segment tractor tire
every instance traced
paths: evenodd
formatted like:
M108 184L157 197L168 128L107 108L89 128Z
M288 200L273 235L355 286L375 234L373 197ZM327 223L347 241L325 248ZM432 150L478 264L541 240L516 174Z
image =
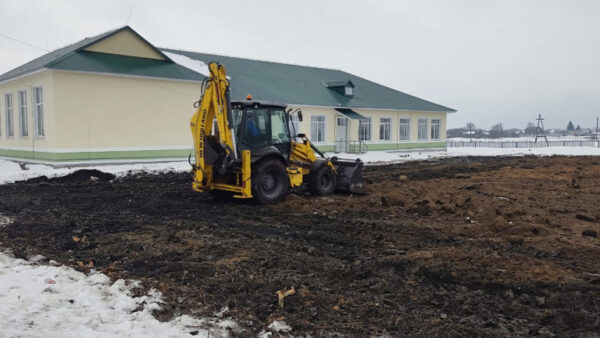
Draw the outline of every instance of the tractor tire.
M309 190L313 195L317 195L324 196L332 194L335 190L336 186L336 177L332 169L327 165L323 165L318 169L314 172L310 173L307 177L307 185Z
M284 200L290 188L289 178L285 166L280 160L274 159L268 159L258 163L252 170L252 192L255 204L267 204Z

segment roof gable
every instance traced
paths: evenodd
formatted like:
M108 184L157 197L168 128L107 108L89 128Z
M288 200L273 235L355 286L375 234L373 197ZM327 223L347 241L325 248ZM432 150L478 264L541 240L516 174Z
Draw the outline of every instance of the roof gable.
M127 26L122 29L87 46L83 50L88 51L111 54L145 58L160 60L169 60L167 56L144 39L129 27Z
M75 54L86 50L86 48L96 45L103 49L105 53L109 50L108 47L123 39L131 41L131 34L137 38L140 44L145 43L151 48L155 50L158 55L162 56L162 61L174 64L172 60L162 53L162 51L150 44L129 26L124 26L98 35L93 37L86 38L75 43L48 53L37 58L6 73L0 75L0 82L46 68L52 69L55 65L69 58ZM112 36L118 36L124 32L129 32L111 43L104 45L99 45L99 43L106 39L110 41Z

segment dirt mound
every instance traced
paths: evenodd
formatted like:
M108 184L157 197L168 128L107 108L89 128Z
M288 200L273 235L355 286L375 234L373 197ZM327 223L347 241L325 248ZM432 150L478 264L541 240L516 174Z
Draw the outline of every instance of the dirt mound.
M25 183L39 183L44 182L67 183L71 183L93 181L98 181L105 182L113 180L116 176L112 174L103 172L95 169L82 169L74 172L70 174L64 176L53 178L49 178L45 176L38 177L25 181Z
M600 271L600 239L596 236L600 228L600 160L596 158L463 158L365 168L364 176L369 183L366 195L342 194L317 198L298 188L285 202L265 207L239 201L218 204L209 196L192 191L189 174L140 175L109 182L111 178L88 172L48 183L32 181L0 186L0 213L14 222L0 228L0 244L25 257L36 253L86 271L89 262L113 278L136 278L164 293L167 303L160 319L183 313L210 316L224 308L245 328L248 335L255 335L275 320L282 320L294 328L292 334L321 336L339 333L354 336L385 335L399 336L462 335L476 336L539 335L593 335L600 331ZM295 289L280 305L276 292Z

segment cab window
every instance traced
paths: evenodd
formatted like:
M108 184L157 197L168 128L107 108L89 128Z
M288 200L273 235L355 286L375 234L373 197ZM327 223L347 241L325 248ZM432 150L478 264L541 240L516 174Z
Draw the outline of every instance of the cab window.
M285 115L284 111L280 110L273 110L270 112L271 132L271 140L272 144L278 144L287 143L290 141L288 128L286 122Z

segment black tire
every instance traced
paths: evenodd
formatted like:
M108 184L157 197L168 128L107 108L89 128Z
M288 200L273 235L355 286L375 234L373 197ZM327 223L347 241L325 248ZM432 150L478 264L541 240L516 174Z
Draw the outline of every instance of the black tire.
M336 177L332 169L327 165L323 165L318 169L314 172L310 173L307 178L307 183L309 191L314 195L326 196L331 194L335 191L336 183Z
M290 188L289 178L285 167L283 163L276 159L267 159L256 164L252 170L252 192L255 202L259 204L266 204L284 200Z

